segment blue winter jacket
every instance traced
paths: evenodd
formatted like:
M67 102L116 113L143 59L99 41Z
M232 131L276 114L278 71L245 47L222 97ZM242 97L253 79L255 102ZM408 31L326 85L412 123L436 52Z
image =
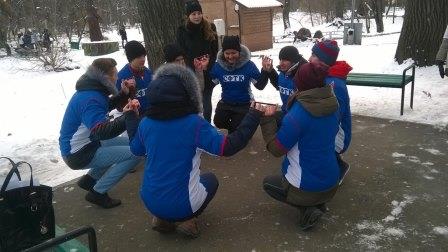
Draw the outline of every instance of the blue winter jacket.
M352 124L350 104L350 100L346 84L346 79L348 74L353 68L344 61L338 61L331 67L330 67L328 76L325 81L329 85L333 88L335 94L338 100L339 105L339 109L338 118L340 122L340 127L335 141L336 141L335 151L340 154L345 152L348 148L350 144L351 140L352 132Z
M135 98L139 100L141 106L139 110L140 114L142 114L148 107L148 103L147 99L145 99L146 90L150 83L152 79L152 73L150 69L146 67L144 69L144 74L143 78L134 75L132 72L130 64L128 62L118 73L118 78L116 84L117 89L121 91L121 85L122 81L127 79L134 78L136 83L136 96Z
M262 90L266 86L267 82L259 82L261 75L259 70L254 63L250 60L251 54L248 48L241 44L240 60L234 65L230 65L224 60L222 51L218 52L217 64L214 64L210 73L211 78L215 84L221 84L222 90L221 98L223 102L230 103L249 103L253 98L250 84L253 83L257 89Z

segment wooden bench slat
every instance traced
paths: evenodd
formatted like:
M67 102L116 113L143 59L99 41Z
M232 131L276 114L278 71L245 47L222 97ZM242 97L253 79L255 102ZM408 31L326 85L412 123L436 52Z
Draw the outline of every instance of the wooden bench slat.
M348 75L347 80L347 85L368 86L381 87L402 88L402 81L403 75L382 74L360 73L353 73ZM410 75L405 75L405 84L411 82L414 78Z

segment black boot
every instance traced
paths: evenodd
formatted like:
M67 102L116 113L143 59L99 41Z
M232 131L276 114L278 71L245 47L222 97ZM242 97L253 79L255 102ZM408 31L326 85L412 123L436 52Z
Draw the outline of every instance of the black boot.
M109 197L107 193L102 194L97 192L93 190L91 190L85 197L85 199L91 203L95 204L106 209L112 208L120 205L121 203L121 201L117 199L113 199Z
M301 229L304 231L307 231L313 228L318 222L322 216L323 214L322 210L315 206L311 206L313 207L301 207L299 208L300 212L299 224Z
M87 174L83 176L78 180L77 185L81 188L87 191L89 191L93 190L94 185L96 184L96 180L92 177L89 175Z

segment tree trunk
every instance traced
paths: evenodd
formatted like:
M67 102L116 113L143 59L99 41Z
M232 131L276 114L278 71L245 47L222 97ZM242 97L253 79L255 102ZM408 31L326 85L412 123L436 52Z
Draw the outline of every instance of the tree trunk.
M100 18L95 7L94 6L93 0L86 0L85 5L86 3L86 11L87 15L86 19L88 23L89 27L90 40L93 42L94 41L99 41L103 40L103 38L99 24L99 20Z
M184 14L184 8L183 1L175 0L136 0L144 37L145 45L148 55L148 65L153 69L155 69L164 62L163 46L176 41L176 33L177 29L183 22L182 18Z
M382 33L384 30L383 18L382 17L384 9L384 1L382 0L371 0L370 3L375 21L378 33Z
M283 18L284 30L290 29L291 25L290 24L289 16L290 10L290 0L286 0L284 1L283 12Z
M344 17L345 5L345 1L343 0L338 0L334 1L335 12L335 16L342 19L343 21Z
M311 5L310 0L308 0L308 9L310 17L312 27L314 27L313 19L311 9Z
M405 10L405 15L395 57L399 64L403 63L403 61L411 57L418 66L432 66L435 62L435 58L448 22L448 1L444 0L420 1L422 0L407 0Z

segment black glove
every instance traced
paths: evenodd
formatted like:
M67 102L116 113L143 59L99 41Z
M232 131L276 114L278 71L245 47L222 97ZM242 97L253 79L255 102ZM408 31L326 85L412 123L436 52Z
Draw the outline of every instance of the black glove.
M445 77L445 75L444 62L442 61L438 61L436 62L437 64L439 69L439 73L442 79L443 78Z

